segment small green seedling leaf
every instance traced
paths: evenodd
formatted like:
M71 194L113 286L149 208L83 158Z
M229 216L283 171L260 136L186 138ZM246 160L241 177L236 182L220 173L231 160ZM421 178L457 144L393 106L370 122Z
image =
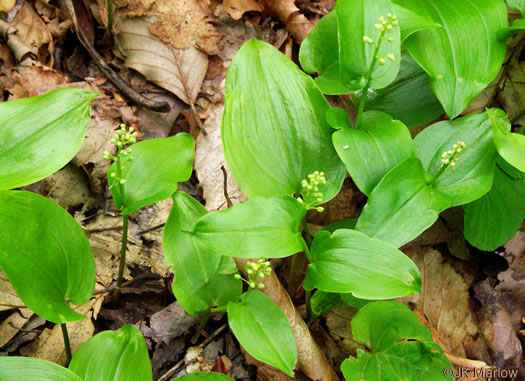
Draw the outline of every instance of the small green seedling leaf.
M145 381L152 380L152 370L146 343L141 333L135 326L128 324L116 331L104 331L92 337L84 344L80 348L73 356L69 369L79 376L85 381L99 381L103 380L122 381Z
M302 182L310 174L316 171L322 172L326 175L327 183L324 187L322 200L319 204L333 198L341 188L346 172L330 140L332 130L326 121L325 115L330 106L310 76L302 72L294 63L272 46L259 40L252 40L243 45L234 58L229 68L226 84L226 96L221 133L225 157L235 179L243 191L250 197L271 197L292 196L301 192Z
M86 317L72 310L66 299L77 305L85 304L93 294L95 280L95 265L88 239L76 221L63 209L53 202L37 194L23 191L0 191L0 265L12 284L17 294L27 307L43 318L57 324L84 319Z
M175 296L185 311L194 316L206 311L212 306L225 307L229 301L237 301L241 295L242 287L242 282L233 276L238 272L233 258L214 254L202 249L197 245L191 232L198 219L207 214L206 209L192 197L178 190L173 196L174 203L163 233L163 245L166 262L172 266L172 271L175 275L172 287Z
M520 171L525 172L525 135L510 132L510 123L505 119L506 115L501 110L493 109L487 110L487 112L492 123L492 128L494 143L500 156Z
M409 158L399 164L387 173L378 185L373 190L357 222L356 229L374 238L388 242L395 247L399 247L411 241L435 222L440 212L448 208L451 203L449 199L432 186L428 175L424 170L420 160L416 158Z
M314 239L311 250L311 262L308 266L304 287L307 291L316 288L325 292L351 293L358 298L369 299L385 299L405 296L421 291L421 279L418 268L406 255L389 244L380 240L371 238L360 232L353 230L341 229L331 234L325 231L318 232Z
M394 81L387 87L370 92L365 105L365 110L376 110L384 112L390 115L395 119L399 120L404 123L409 127L419 126L435 119L440 115L444 113L443 107L432 91L430 84L430 78L414 60L411 56L405 53L401 55L401 63L398 75Z
M345 360L340 367L346 380L375 380L380 381L403 380L426 380L433 381L449 379L443 375L443 370L452 366L439 345L433 341L432 335L428 328L419 322L418 317L405 305L394 302L374 302L362 307L351 322L354 340L363 343L370 351L365 353L362 349L357 349L357 358L351 357Z
M198 372L194 373L190 373L172 380L189 381L232 381L233 379L223 374L214 372Z
M391 24L391 20L387 18L388 14L395 16L395 10L391 0L340 0L336 3L335 10L338 21L339 50L340 76L342 84L349 87L356 87L361 88L365 86L373 61L375 63L370 76L370 87L376 89L385 87L395 79L399 70L401 37L397 20L393 21L394 25ZM376 52L376 47L379 43L380 48ZM379 41L383 36L386 40ZM385 57L392 57L387 61Z
M354 308L359 309L368 304L369 303L373 302L373 300L371 300L361 299L354 296L350 293L341 293L340 296L344 303Z
M306 38L301 44L299 54L299 60L303 69L308 73L315 74L319 74L314 80L324 94L334 95L343 94L347 94L360 88L359 84L355 84L348 86L343 85L340 79L339 50L337 22L337 16L335 11L331 11L319 21L309 33Z
M497 38L501 41L505 41L510 37L514 35L520 31L525 30L525 18L521 18L514 21L513 24L509 27L504 28L497 31Z
M256 359L278 368L292 378L297 360L297 352L295 340L291 326L283 311L266 295L258 291L251 291L242 295L241 302L230 302L227 309L229 325L235 336L246 351Z
M445 152L449 152L457 142L463 142L467 146L459 153L457 163L453 166L448 166L434 182L434 188L451 199L452 206L464 204L475 200L489 191L491 187L497 154L493 140L492 123L487 114L483 113L459 118L454 121L444 121L436 123L422 131L414 140L416 154L421 160L425 169L431 176L435 176L442 171L443 165L442 158Z
M97 94L78 89L58 89L42 96L15 100L0 103L0 190L12 189L36 182L56 172L68 163L81 148L90 119L90 102Z
M517 179L513 179L497 166L494 175L494 179L492 187L490 191L479 199L463 206L464 210L464 233L465 237L469 243L481 250L492 251L505 244L516 232L520 227L525 217L525 178Z
M439 24L444 27L421 30L411 35L404 41L404 45L422 68L431 76L431 86L450 118L458 116L468 105L497 75L505 57L506 44L496 38L496 32L500 29L507 27L507 8L502 0L480 0L474 1L454 0L445 2L438 0L393 0L396 4L414 12L420 16Z
M300 224L305 215L306 211L302 204L292 197L283 198L255 198L226 210L207 214L200 218L195 225L192 232L194 239L199 248L213 254L244 258L276 258L287 257L303 250L304 243L300 231Z
M178 183L188 180L192 173L195 144L193 137L186 133L180 133L171 137L146 140L133 145L123 152L129 151L128 155L122 157L122 176L117 176L117 163L112 164L108 171L108 182L117 208L125 207L120 214L127 215L145 206L168 198L176 191ZM124 200L120 193L119 181L124 181Z
M402 122L393 119L390 115L377 111L368 111L363 114L359 128L345 128L335 132L332 137L334 145L339 156L347 168L354 182L363 193L369 195L375 187L388 171L407 158L414 156L414 149L409 130Z
M317 290L313 295L310 302L311 306L312 316L310 322L315 320L324 313L333 309L341 307L343 302L339 294L337 293L333 293Z
M0 380L5 381L31 381L35 380L42 381L84 381L70 370L50 361L41 359L15 356L0 356Z

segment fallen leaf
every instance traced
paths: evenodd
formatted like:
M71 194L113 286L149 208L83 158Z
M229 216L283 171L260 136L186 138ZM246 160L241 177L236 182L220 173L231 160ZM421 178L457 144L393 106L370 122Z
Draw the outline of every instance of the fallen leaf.
M17 297L16 293L4 272L0 268L0 312L14 309L25 306L23 302Z
M34 314L32 311L27 308L21 308L7 317L0 325L0 348L4 347L24 326L26 323Z
M235 20L239 20L245 12L256 11L261 13L264 9L262 4L255 0L225 0L223 4L224 11L228 14Z
M182 49L174 48L162 41L149 31L156 19L150 15L141 17L121 19L118 24L119 32L116 36L117 42L125 57L125 65L143 74L147 79L178 96L184 103L193 104L197 97L206 73L208 62L208 56L204 53L192 46Z
M520 61L520 54L514 54L509 63L507 64L509 65L506 78L502 82L503 89L498 94L498 100L503 108L507 113L514 124L525 125L525 116L523 112L525 105L525 61Z
M8 13L14 7L16 3L16 0L0 0L0 12Z

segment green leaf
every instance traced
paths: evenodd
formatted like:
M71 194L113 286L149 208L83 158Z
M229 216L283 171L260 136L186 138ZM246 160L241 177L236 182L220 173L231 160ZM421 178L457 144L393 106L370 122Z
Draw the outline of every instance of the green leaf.
M190 196L178 190L173 196L174 203L163 233L163 245L166 262L172 266L172 271L175 275L172 287L175 296L185 311L194 316L206 311L211 307L218 306L226 306L229 301L237 301L242 293L242 281L235 279L233 275L238 272L233 258L214 254L202 249L197 245L191 232L197 220L207 213L206 209Z
M352 126L349 115L345 109L338 107L334 107L329 109L326 113L326 119L328 123L332 128L337 129L352 128Z
M354 88L358 83L360 88L364 87L367 74L374 58L375 46L363 42L363 38L367 36L377 43L381 32L373 26L379 22L379 17L386 17L388 13L396 13L390 0L339 0L336 4L335 9L338 21L338 34L340 43L339 47L340 75L343 85ZM400 59L400 50L401 40L399 27L394 27L392 32L387 35L394 38L394 43L383 41L378 53L385 57L389 54L393 54L396 59L392 62L388 61L385 65L376 64L372 72L370 87L376 89L385 87L395 79L399 71Z
M506 2L511 9L519 11L523 14L525 13L525 0L507 0Z
M497 39L496 34L498 30L507 26L507 11L504 2L500 0L478 0L474 1L454 0L444 2L440 0L394 0L395 3L443 26L444 27L421 30L411 35L404 41L404 45L422 68L430 75L432 88L449 116L455 119L468 105L496 76L504 60L507 45Z
M497 38L501 41L506 41L508 38L525 29L525 18L520 18L522 19L518 19L513 22L512 26L504 28L501 29L497 31Z
M487 111L488 114L492 123L493 141L500 156L516 168L525 173L525 135L510 132L510 123L505 120L505 114L500 110L492 109Z
M108 180L117 208L125 207L120 214L127 215L143 207L170 197L177 190L177 183L187 181L192 174L195 144L193 137L186 133L180 133L171 137L146 140L132 145L130 154L122 157L122 177L125 181L124 188L125 198L121 195L117 177L111 178L112 174L117 172L117 164L115 163L108 169Z
M310 322L315 320L324 313L333 309L342 307L342 301L340 295L336 293L331 293L319 290L312 295L311 301L311 306L312 316Z
M322 230L332 233L339 229L355 229L356 224L358 219L354 218L347 218L349 219L344 219L336 221L324 227Z
M415 155L410 133L407 127L401 122L393 119L390 115L377 111L369 111L362 114L360 128L345 128L333 133L333 142L338 155L346 166L353 180L360 190L368 196L374 188L388 171L405 159Z
M276 258L287 257L303 250L304 243L299 229L301 222L305 215L305 207L292 197L285 198L255 198L226 210L207 214L198 220L193 229L193 236L199 247L211 254L215 254L243 258Z
M396 15L399 21L401 36L401 42L405 41L409 36L419 31L427 29L438 28L443 28L441 24L435 22L407 9L396 4L394 4L395 15Z
M289 376L293 376L295 365L297 361L297 353L295 339L290 324L283 311L266 295L258 291L251 291L242 295L241 303L230 302L227 309L229 325L235 336L246 351L256 359L278 368Z
M328 181L323 190L323 202L330 200L339 192L345 177L346 171L333 147L330 137L333 131L327 123L325 116L330 106L310 76L300 71L296 65L271 45L258 40L251 40L244 45L235 56L229 68L226 84L226 95L221 134L226 159L235 179L243 191L251 198L259 196L270 197L291 196L302 191L301 181L315 171L324 172Z
M16 188L36 182L56 172L68 163L81 148L90 119L90 102L97 94L78 89L58 89L42 96L15 100L0 103L0 190Z
M230 381L233 379L221 373L211 372L196 372L192 373L171 380L192 381Z
M13 356L0 356L0 379L3 381L32 381L36 380L41 381L84 381L70 370L52 362L43 359Z
M369 300L357 298L350 293L341 293L340 296L344 303L354 308L359 309L371 302L374 302L371 300Z
M403 304L392 302L375 302L368 304L360 309L352 321L352 332L354 340L365 344L370 351L366 353L359 348L357 358L351 357L345 360L340 367L346 380L375 380L380 381L403 380L427 380L431 381L449 379L443 376L443 369L453 367L439 345L433 341L432 335L428 328L419 322L418 317Z
M80 348L73 357L69 369L79 375L85 381L98 381L102 380L123 381L145 381L152 380L152 370L146 343L141 333L135 326L128 324L116 331L106 331L99 333L91 338L84 344Z
M491 190L481 198L471 203L464 205L464 234L469 243L481 250L492 251L505 244L516 232L520 227L525 217L525 179L513 179L510 177L498 167L496 167L493 184Z
M421 132L414 140L416 155L421 159L423 166L430 175L435 176L441 171L442 166L441 157L444 151L452 150L454 143L462 141L466 144L466 148L459 153L458 161L454 168L449 166L433 183L434 188L450 198L453 206L460 205L476 200L489 191L491 187L497 154L492 137L491 122L486 113L459 118L454 121L444 121L433 124Z
M53 202L37 194L23 191L0 191L0 265L12 284L17 294L27 307L43 318L57 324L84 319L85 317L72 309L66 299L77 305L85 304L93 294L95 279L95 266L92 252L87 238L80 226L66 211Z
M440 212L448 208L451 202L448 198L429 185L429 179L423 168L420 160L416 158L409 158L399 164L387 173L378 185L373 190L357 222L356 229L374 238L388 242L395 247L399 247L409 242L433 224L438 217Z
M300 46L299 56L299 60L304 71L313 74L319 74L314 80L324 94L336 95L341 94L347 94L360 88L358 85L346 86L341 83L340 77L339 54L339 48L337 30L337 17L335 11L331 11L326 15L314 26Z
M409 54L402 54L400 69L397 77L391 84L384 88L369 93L365 106L365 110L375 110L382 111L388 114L404 123L409 127L419 126L433 120L443 113L443 108L430 87L430 78L413 59Z
M351 293L356 297L364 299L385 299L405 296L421 291L421 280L418 268L405 254L385 242L371 238L360 232L353 230L341 229L332 234L323 230L316 234L311 249L311 262L308 266L304 286L305 290L317 289L328 292Z

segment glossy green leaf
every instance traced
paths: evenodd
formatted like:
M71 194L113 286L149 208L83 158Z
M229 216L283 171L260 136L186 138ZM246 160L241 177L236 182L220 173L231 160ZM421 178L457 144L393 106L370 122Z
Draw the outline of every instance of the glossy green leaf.
M443 26L443 28L435 28L418 31L410 36L404 41L404 45L422 68L430 75L431 86L447 114L452 118L458 116L468 105L496 76L504 60L507 45L497 39L496 32L507 26L507 11L504 2L500 0L479 0L475 1L453 0L444 2L440 0L394 0L395 3Z
M432 91L430 84L430 78L413 59L409 54L402 54L400 69L397 77L391 84L384 88L370 92L365 106L365 110L376 110L384 112L399 120L404 123L409 127L419 126L435 119L440 115L444 113L443 107Z
M510 177L498 167L496 167L493 184L491 190L481 198L471 203L464 205L464 234L469 243L481 250L492 251L505 244L519 229L525 218L525 179L514 179Z
M394 11L399 21L401 36L401 40L404 41L412 34L422 30L436 28L443 28L441 24L438 23L424 17L419 14L398 5L394 3Z
M354 296L350 293L341 293L340 296L344 303L354 308L359 309L371 302L373 302L373 300L371 300L361 299Z
M369 195L386 173L402 161L414 155L414 148L409 130L402 122L395 120L389 115L378 111L370 111L363 113L359 129L351 128L345 128L333 133L333 142L337 152L343 162L346 166L354 182L364 194Z
M441 155L446 151L451 150L455 143L462 141L466 144L466 148L459 153L458 161L454 168L449 166L434 182L434 188L450 198L453 206L460 205L476 200L490 190L494 171L497 154L492 137L492 123L486 113L459 118L454 121L442 121L426 128L413 140L417 157L421 159L423 166L431 176L436 176L442 168Z
M352 124L348 113L345 109L338 107L334 107L329 109L326 113L326 119L328 123L332 128L337 129L352 128Z
M520 18L522 19L518 19L513 22L512 26L501 29L497 31L497 38L502 41L506 41L508 38L525 29L525 18Z
M505 120L504 113L500 110L492 109L487 111L488 114L492 123L492 128L494 143L500 156L516 168L525 173L525 135L510 132L510 123Z
M343 302L339 294L337 293L333 293L317 290L313 295L310 302L311 309L312 313L311 321L315 320L324 313L333 309L341 307Z
M353 339L367 346L369 351L357 350L357 358L351 357L345 360L340 367L346 380L375 380L380 381L403 380L427 380L431 381L450 379L444 376L443 369L453 367L440 346L434 342L430 330L419 322L418 316L405 305L393 302L374 302L362 307L351 322Z
M0 380L5 381L84 381L70 370L50 361L34 358L14 356L0 356Z
M58 89L42 96L15 100L0 103L0 190L16 188L36 182L56 172L68 163L81 148L90 119L90 102L97 94L78 89Z
M366 77L373 60L376 49L374 45L363 42L363 38L367 36L377 43L381 32L374 27L379 21L380 16L386 17L388 13L395 14L394 7L390 0L340 0L336 3L335 10L338 21L339 52L340 70L340 77L344 86L355 87L355 83L363 87L366 82ZM401 40L399 27L394 27L392 32L387 35L394 38L393 44L383 40L378 53L384 57L392 53L395 58L393 62L389 61L384 65L376 64L373 69L371 77L370 87L376 89L385 87L395 79L399 71L400 59L400 50Z
M226 83L226 95L221 134L226 159L235 179L243 191L250 197L264 196L269 197L291 196L302 191L301 181L314 171L325 172L327 183L323 190L323 202L331 199L338 193L343 183L346 171L330 141L332 130L326 121L325 115L330 106L311 78L300 70L294 63L272 46L259 40L251 40L244 45L235 56L229 68Z
M328 292L351 293L358 298L369 299L385 299L405 296L421 291L421 279L418 268L406 255L389 244L380 240L371 238L362 233L355 230L341 229L332 234L323 230L316 234L311 249L311 263L308 265L304 288L308 290L315 288Z
M246 351L256 359L278 368L289 376L293 376L295 365L297 361L297 352L295 340L290 324L283 311L266 295L258 291L251 291L244 294L240 303L229 302L227 310L229 325L235 336Z
M163 245L166 262L172 266L172 271L175 275L172 287L175 296L185 311L194 316L206 311L211 307L217 306L224 307L230 301L238 301L242 290L242 281L235 279L233 275L238 272L233 258L211 253L198 247L191 232L198 219L207 213L206 209L190 196L178 190L173 196L174 203L163 233Z
M103 380L120 381L145 381L152 380L152 370L146 343L141 333L135 326L128 324L116 331L106 331L99 333L91 338L84 344L80 348L74 355L68 368L78 375L85 381L99 381Z
M233 379L223 374L214 372L196 372L192 373L171 380L192 381L232 381Z
M112 174L117 172L117 166L115 162L108 170L108 180L117 208L125 207L120 214L127 215L143 207L170 197L177 190L177 183L187 181L192 174L195 144L193 137L186 133L180 133L171 137L146 140L133 145L131 154L122 157L122 178L126 181L123 185L125 197L122 197L117 178L111 178Z
M370 236L387 242L394 246L399 247L409 242L433 224L437 219L440 212L448 208L452 202L429 184L429 177L425 172L420 160L416 158L409 158L390 170L372 192L357 222L356 229Z
M209 213L198 220L194 227L192 232L194 239L201 249L213 254L224 255L243 258L276 258L287 257L303 250L304 243L300 231L300 224L305 215L305 207L292 197L284 198L255 198L226 210Z
M95 279L95 265L92 252L88 240L81 227L65 210L53 202L37 194L23 191L0 191L0 265L12 284L17 294L27 307L43 318L57 324L84 319L84 315L79 314L72 309L66 299L77 305L85 304L93 294Z
M340 79L339 48L337 30L337 16L335 11L331 11L326 15L314 26L300 46L299 56L299 60L304 71L313 74L319 74L314 80L324 94L336 95L341 94L347 94L361 87L358 85L344 86Z
M324 227L322 230L332 233L339 229L355 229L356 224L358 219L354 218L347 218L349 219L344 219L336 221Z

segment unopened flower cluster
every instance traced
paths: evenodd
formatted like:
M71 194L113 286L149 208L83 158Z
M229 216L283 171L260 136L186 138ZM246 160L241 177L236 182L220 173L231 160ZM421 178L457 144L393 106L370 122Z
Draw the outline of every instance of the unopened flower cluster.
M235 279L241 279L245 281L251 288L256 288L262 289L265 287L263 283L257 281L257 279L261 279L270 275L272 271L270 262L264 259L260 259L256 262L249 261L244 267L244 270L248 276L247 280L243 278L240 274L234 274Z
M323 198L323 193L319 189L319 185L326 185L326 178L324 172L315 171L314 173L308 175L308 180L304 179L301 182L304 198L306 201L313 199L313 201L306 203L307 209L311 206L310 204L314 203L318 203L322 202ZM313 208L320 212L324 211L324 207L317 207ZM304 201L300 196L298 199L299 202L303 203Z
M125 124L121 124L114 137L109 142L117 146L117 155L115 156L106 151L103 153L103 157L105 160L118 161L120 162L120 156L127 156L132 153L132 149L130 148L123 150L124 146L136 143L137 134L132 126L127 130ZM112 178L116 178L118 174L114 173L110 173ZM119 179L120 184L125 184L125 179ZM133 157L129 156L129 160L133 160Z
M450 165L450 167L454 168L458 160L459 156L458 154L464 149L466 148L466 144L462 141L460 141L453 145L452 150L444 151L441 157L442 166Z
M366 35L363 37L363 41L368 44L372 45L376 48L377 52L382 41L386 39L387 42L392 43L394 42L394 38L391 36L387 36L387 34L391 33L394 27L399 26L396 16L388 13L386 18L383 16L379 17L379 23L375 24L374 27L381 32L380 38L376 44L373 39ZM381 54L377 53L376 58L380 65L386 65L386 58L391 61L395 61L395 56L391 53L387 54L385 59Z

